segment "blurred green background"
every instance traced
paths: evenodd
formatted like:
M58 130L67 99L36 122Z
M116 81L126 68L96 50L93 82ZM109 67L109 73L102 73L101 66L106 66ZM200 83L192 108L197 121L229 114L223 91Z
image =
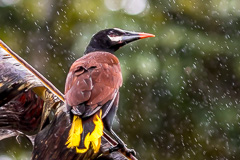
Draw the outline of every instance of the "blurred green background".
M116 133L127 143L129 148L134 148L137 152L137 158L147 160L223 159L240 159L240 44L240 0L234 0L100 0L96 1L84 0L0 0L0 38L15 51L48 79L63 92L66 75L70 66L77 58L81 57L92 35L101 29L117 27L127 30L141 31L155 34L156 37L135 42L119 50L116 54L120 60L122 68L124 82L121 90L119 111L114 126ZM0 159L29 159L31 154L31 146L27 140L21 137L22 143L18 144L14 138L0 142Z

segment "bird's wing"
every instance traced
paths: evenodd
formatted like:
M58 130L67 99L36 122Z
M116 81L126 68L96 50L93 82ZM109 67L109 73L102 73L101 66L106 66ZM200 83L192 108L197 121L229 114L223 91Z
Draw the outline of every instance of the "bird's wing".
M5 130L6 129L12 130L29 135L36 134L43 125L47 119L51 109L55 107L61 103L62 106L64 99L62 94L48 81L38 72L20 57L9 48L5 43L0 40L0 116L0 130ZM0 131L0 140L1 138L2 132Z
M111 60L116 57L110 53L105 55L100 55L96 54L86 56L78 60L73 64L67 77L65 88L65 96L67 104L71 106L77 106L78 110L82 113L84 117L90 116L99 110L103 106L107 103L111 104L110 102L114 100L119 89L122 83L122 77L119 62Z

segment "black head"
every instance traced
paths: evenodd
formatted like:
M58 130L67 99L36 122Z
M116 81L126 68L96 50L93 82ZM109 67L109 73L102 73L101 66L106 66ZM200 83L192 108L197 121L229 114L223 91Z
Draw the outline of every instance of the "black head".
M155 37L153 36L155 35L146 33L138 32L134 32L122 30L117 28L112 28L114 29L108 29L102 30L95 34L92 38L89 44L86 49L85 54L95 51L104 51L108 52L113 53L126 44L136 40L145 38L150 37Z

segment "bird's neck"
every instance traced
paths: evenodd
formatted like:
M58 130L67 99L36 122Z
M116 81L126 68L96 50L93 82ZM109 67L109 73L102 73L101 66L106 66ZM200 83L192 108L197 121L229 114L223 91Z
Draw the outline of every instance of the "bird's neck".
M98 48L90 46L88 46L85 51L84 54L85 55L89 53L97 51L108 52L114 54L114 50L110 49L105 48L107 49Z
M85 49L84 55L85 55L91 52L97 51L97 49L92 47L93 46L87 46L86 51Z

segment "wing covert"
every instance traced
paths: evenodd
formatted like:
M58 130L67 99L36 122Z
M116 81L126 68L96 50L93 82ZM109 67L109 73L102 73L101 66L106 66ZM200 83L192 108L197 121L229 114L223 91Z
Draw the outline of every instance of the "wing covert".
M81 107L85 103L85 109L84 116L90 116L100 109L104 104L113 99L122 83L122 78L121 71L119 63L113 63L117 61L108 60L103 55L104 60L99 59L98 53L92 55L87 55L85 56L79 59L74 63L70 69L66 82L65 95L67 104L71 106L77 106ZM90 61L86 61L86 56L89 56ZM110 58L112 58L114 55L111 54ZM80 67L83 70L79 70Z

